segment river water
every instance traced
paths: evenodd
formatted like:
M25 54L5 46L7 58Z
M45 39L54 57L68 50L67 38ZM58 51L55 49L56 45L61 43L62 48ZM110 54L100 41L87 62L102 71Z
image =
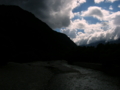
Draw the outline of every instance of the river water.
M0 90L120 90L120 78L118 77L109 76L100 71L90 69L72 65L68 65L67 63L57 63L52 62L51 64L46 62L38 62L36 63L21 64L17 63L7 63L9 64L5 66L0 68Z
M49 82L49 85L47 87L48 89L46 90L120 90L120 78L111 76L109 76L100 71L92 70L93 69L83 68L81 67L68 65L66 64L67 67L73 68L79 71L81 73L76 72L72 72L66 73L58 74L52 78L51 79Z

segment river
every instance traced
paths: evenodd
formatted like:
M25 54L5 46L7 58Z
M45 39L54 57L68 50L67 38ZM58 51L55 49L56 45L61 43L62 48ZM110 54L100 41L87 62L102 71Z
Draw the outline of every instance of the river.
M120 79L119 77L115 77L107 75L104 73L100 71L90 69L77 66L67 65L69 64L63 64L66 66L74 69L79 71L81 73L76 72L72 72L60 74L58 74L54 77L51 80L48 87L48 90L120 90Z
M57 63L51 62L53 63L43 62L39 62L35 63L22 64L16 63L7 63L9 64L0 68L0 90L120 90L120 79L119 77L111 76L107 75L100 71L94 70L73 65L69 65L66 63Z

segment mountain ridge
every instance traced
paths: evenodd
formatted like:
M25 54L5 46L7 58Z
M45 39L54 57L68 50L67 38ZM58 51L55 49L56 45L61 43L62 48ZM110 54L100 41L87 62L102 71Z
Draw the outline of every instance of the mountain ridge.
M37 60L45 60L62 59L65 55L65 53L69 51L72 48L76 47L77 45L68 37L64 34L54 31L45 23L37 18L31 13L27 11L22 9L18 6L12 5L0 5L0 23L1 25L0 30L1 44L2 42L1 47L3 47L1 53L2 53L1 58L5 57L4 61L6 58L8 62L9 61L22 62L27 62ZM24 60L21 59L25 58L24 59Z

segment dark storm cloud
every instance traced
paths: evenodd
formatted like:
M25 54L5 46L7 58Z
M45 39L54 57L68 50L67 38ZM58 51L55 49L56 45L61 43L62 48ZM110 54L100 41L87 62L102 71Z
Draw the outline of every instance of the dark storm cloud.
M70 23L70 11L71 9L67 7L68 1L69 0L3 0L5 1L0 1L0 4L11 5L17 5L24 9L29 11L31 12L38 18L45 22L51 27L55 29L56 28L60 28L68 26Z

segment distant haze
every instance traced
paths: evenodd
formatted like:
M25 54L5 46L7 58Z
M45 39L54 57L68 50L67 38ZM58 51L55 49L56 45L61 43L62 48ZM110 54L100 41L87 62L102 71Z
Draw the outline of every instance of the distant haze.
M17 5L21 7L26 10L30 11L31 12L37 17L48 24L51 28L57 31L64 33L70 37L77 45L84 45L100 41L105 41L105 42L113 40L117 40L120 36L120 0L1 0L0 3L1 4L13 5Z

